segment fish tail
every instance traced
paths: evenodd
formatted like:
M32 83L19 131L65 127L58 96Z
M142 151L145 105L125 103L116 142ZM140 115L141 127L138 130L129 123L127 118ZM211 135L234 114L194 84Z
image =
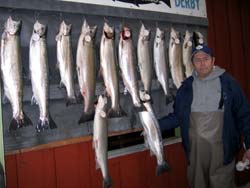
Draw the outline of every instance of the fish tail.
M58 127L57 126L55 122L49 114L49 125L50 129L54 129Z
M78 122L78 124L84 123L90 121L94 119L94 111L90 113L83 112Z
M46 129L51 128L49 129L53 129L57 128L57 126L53 119L52 119L50 115L49 116L49 120L43 120L39 119L36 127L37 132L40 132L45 130Z
M21 127L21 125L18 120L17 120L14 118L13 118L10 123L9 130L9 131L13 131L16 130L16 129Z
M113 183L111 178L109 175L108 178L104 179L103 182L103 188L110 188L111 187Z
M119 117L127 116L127 113L120 107L117 109L111 108L108 112L108 117L112 118Z
M67 97L66 100L66 106L72 105L77 103L77 99L74 97Z
M161 174L170 170L170 167L168 163L164 161L163 163L157 166L156 173L157 176L161 175Z

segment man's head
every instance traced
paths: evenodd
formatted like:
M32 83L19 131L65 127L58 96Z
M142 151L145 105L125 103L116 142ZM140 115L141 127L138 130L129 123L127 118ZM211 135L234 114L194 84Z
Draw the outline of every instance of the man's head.
M213 70L214 63L215 59L212 54L212 50L208 47L205 45L198 45L192 49L192 53L191 60L195 70L197 73L199 78L204 78L208 76Z

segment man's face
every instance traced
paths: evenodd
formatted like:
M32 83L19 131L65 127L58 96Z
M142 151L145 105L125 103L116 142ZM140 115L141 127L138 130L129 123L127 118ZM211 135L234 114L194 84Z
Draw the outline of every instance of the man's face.
M199 78L204 78L208 76L212 71L213 70L214 62L215 59L209 55L201 51L195 54L192 61L194 68L197 73Z

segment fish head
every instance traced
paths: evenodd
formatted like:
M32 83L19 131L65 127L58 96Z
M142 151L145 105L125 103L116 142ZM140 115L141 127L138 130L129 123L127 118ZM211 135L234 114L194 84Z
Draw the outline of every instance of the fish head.
M193 43L192 40L193 42L193 33L192 33L187 30L186 31L184 41L184 46L185 48L190 47L192 47Z
M87 22L85 18L82 28L82 33L86 42L91 42L94 37L96 32L97 26L90 27Z
M180 44L180 32L176 31L172 26L170 36L172 41L176 44Z
M142 24L140 31L140 34L139 34L141 38L142 36L143 40L149 40L150 30L145 28L144 24Z
M104 34L106 38L110 39L114 39L114 27L110 27L105 21L103 28L103 34Z
M98 104L97 102L96 110L100 111L104 111L105 112L106 111L107 101L107 97L105 96L100 95L98 99Z
M204 37L202 33L198 31L194 31L194 40L196 45L195 46L199 45L200 44L204 44Z
M126 40L131 38L132 36L131 37L132 34L130 28L129 28L125 26L124 26L120 35L123 40Z
M72 24L67 25L64 20L63 22L62 20L62 23L60 25L60 33L61 33L66 36L67 35L69 35L71 31L72 27Z
M37 34L37 36L38 34L40 38L41 37L45 35L46 33L46 25L44 25L38 22L40 21L37 20L34 25L33 32Z
M157 26L156 31L156 38L160 39L158 40L163 40L164 38L164 31L163 31L159 28Z
M16 21L11 18L13 17L9 17L5 23L4 27L5 31L12 35L13 35L17 34L21 26L21 21Z

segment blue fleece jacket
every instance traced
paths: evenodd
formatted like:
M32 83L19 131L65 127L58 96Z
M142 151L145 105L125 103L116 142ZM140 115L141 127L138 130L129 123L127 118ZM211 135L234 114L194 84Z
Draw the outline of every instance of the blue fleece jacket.
M233 160L235 156L238 152L240 148L240 135L242 134L244 136L244 140L247 149L250 149L250 109L247 103L246 98L242 90L237 82L229 74L225 72L220 77L222 96L223 94L224 110L224 117L223 134L222 138L223 142L224 158L224 164L229 164ZM159 120L159 124L162 131L174 128L180 127L182 139L183 146L186 153L187 158L189 157L190 147L188 133L189 128L190 120L191 107L193 99L193 88L192 90L193 77L191 76L186 79L178 90L176 96L174 106L174 112Z

